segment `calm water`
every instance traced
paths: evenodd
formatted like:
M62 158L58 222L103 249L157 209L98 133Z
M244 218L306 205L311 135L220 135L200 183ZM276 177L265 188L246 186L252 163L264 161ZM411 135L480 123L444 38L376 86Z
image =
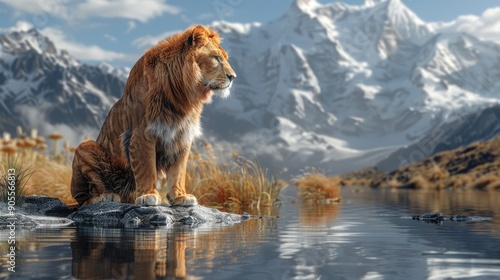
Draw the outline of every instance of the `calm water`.
M3 269L0 276L17 279L34 278L61 279L173 279L177 278L194 279L438 279L460 278L500 279L500 192L446 191L439 192L374 190L366 189L354 193L351 188L343 190L344 202L338 205L308 206L293 203L293 187L284 192L289 196L279 211L280 218L252 220L232 226L212 228L172 228L153 230L129 230L86 228L69 228L18 232L17 236L22 252L22 259L18 261L17 273L9 274ZM428 224L400 217L437 211L446 215L459 214L493 217L493 221L477 223L446 222L440 225Z

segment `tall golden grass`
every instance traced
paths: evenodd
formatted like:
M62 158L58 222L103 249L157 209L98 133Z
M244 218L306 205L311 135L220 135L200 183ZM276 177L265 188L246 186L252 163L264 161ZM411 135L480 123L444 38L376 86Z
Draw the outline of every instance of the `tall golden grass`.
M335 202L339 202L341 199L340 190L341 192L341 180L337 177L328 177L320 173L316 172L309 172L294 180L295 185L298 187L298 195L300 199L304 202L309 203L315 203L326 204Z
M188 192L194 194L202 205L219 208L235 212L248 211L248 209L256 209L275 206L279 199L280 194L285 185L277 179L276 175L269 172L260 165L257 160L250 160L240 156L234 151L228 156L221 150L216 153L212 145L205 143L193 147L189 160L187 169L186 188ZM66 140L63 146L59 148L59 143L64 139L64 135L56 132L49 135L48 139L38 136L37 130L33 130L29 136L24 133L21 128L18 128L17 137L13 139L8 133L4 133L0 145L0 178L5 177L7 169L13 167L19 170L20 166L15 166L15 162L22 163L22 169L28 169L33 172L30 178L26 181L24 186L16 189L26 195L43 195L60 198L65 204L75 204L76 202L71 195L69 186L71 181L72 173L71 163L75 147L71 147ZM48 150L47 141L52 141L52 151Z
M233 151L230 155L224 155L222 150L217 153L223 157L218 159L214 150L213 146L206 142L194 148L190 156L187 169L186 188L188 192L194 194L202 205L220 208L238 212L248 209L276 206L280 194L285 185L277 178L276 174L271 174L261 166L257 160L252 160L239 156L237 152Z

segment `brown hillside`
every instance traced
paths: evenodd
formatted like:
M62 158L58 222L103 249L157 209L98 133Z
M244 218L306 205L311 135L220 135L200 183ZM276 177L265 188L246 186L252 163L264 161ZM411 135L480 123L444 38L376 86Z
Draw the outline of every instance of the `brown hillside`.
M363 170L341 176L341 185L368 185L374 187L426 188L437 189L452 187L457 188L494 189L500 189L500 136L489 141L483 142L477 142L465 147L449 151L439 153L422 161L407 165L388 173L378 173L372 170Z

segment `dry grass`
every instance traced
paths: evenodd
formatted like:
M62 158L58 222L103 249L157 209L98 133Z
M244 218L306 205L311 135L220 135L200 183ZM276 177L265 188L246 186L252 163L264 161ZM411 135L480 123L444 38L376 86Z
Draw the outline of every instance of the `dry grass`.
M0 173L0 201L9 202L9 203L13 201L16 205L20 205L22 202L22 197L26 195L25 191L26 189L26 185L32 175L32 171L28 168L24 168L16 161L8 168L3 168L4 173ZM13 172L10 170L14 170Z
M390 187L402 187L412 185L419 188L439 189L452 188L496 189L496 186L488 187L497 181L500 176L500 137L485 142L480 142L474 143L466 147L460 148L450 151L439 153L425 160L414 163L400 168L387 174L383 174L372 178L371 185L376 187L385 186L387 181L397 181Z
M77 203L72 196L69 187L71 182L72 172L71 164L63 164L50 160L43 160L38 162L33 166L34 172L26 187L26 195L30 195L34 194L38 195L42 195L59 198L64 203L71 205Z
M257 160L251 161L243 157L239 157L237 153L233 151L223 165L221 159L216 156L213 148L210 144L206 143L194 149L191 154L187 169L186 188L188 192L194 194L202 205L226 209L235 212L240 212L246 209L266 207L274 206L278 200L280 193L284 186L277 178L275 174L269 174L265 169L261 167ZM224 151L219 152L223 158Z
M337 177L328 177L320 173L314 172L310 173L306 173L294 181L298 188L298 195L301 200L307 203L328 203L337 202L341 200L340 192L341 180Z
M190 157L187 170L186 187L188 192L194 194L202 205L220 208L230 211L239 212L250 209L255 209L274 206L278 200L284 184L279 181L274 174L269 174L256 160L252 161L239 156L236 152L232 152L223 163L223 152L216 154L212 146L206 143L193 148ZM58 147L59 143L63 141L64 136L58 133L53 133L48 137L49 141L53 141L53 149L48 151L45 138L38 136L36 131L32 131L30 136L26 136L19 127L17 139L6 133L0 142L0 178L4 178L8 168L12 167L15 161L22 163L22 171L28 167L33 173L30 179L16 189L27 195L36 194L60 198L65 204L72 204L76 203L70 192L70 185L72 174L71 162L75 148L66 141L62 147Z
M424 177L420 175L416 175L418 176L413 177L407 184L402 186L402 187L410 189L424 189L428 188L429 184L430 184L428 180Z
M470 184L470 188L475 189L479 189L484 190L489 189L489 186L492 185L496 185L499 183L499 179L497 176L491 175L486 175L474 181Z
M305 181L304 186L317 186L318 190L313 190L305 188L303 196L312 199L324 196L324 186L314 183L316 177L320 181L338 183L343 186L363 186L397 188L428 189L435 190L450 188L463 189L500 190L500 136L489 141L474 143L468 146L449 151L439 153L424 160L407 165L387 173L379 172L374 169L363 169L347 174L339 175L328 178L323 178L317 174L310 178L300 178Z

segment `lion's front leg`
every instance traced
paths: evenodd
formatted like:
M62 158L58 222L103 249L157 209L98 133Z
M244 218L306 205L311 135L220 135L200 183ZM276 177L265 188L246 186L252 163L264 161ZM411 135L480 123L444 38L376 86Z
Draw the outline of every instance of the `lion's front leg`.
M187 206L198 205L197 200L195 196L191 194L186 194L185 184L187 163L189 155L191 145L188 145L184 151L181 154L175 164L170 167L167 171L167 197L171 205L183 206Z
M133 133L132 136L130 146L130 163L134 176L136 188L136 197L135 204L145 206L155 206L161 204L161 198L155 187L157 178L156 163L156 142L155 138L148 135L145 133Z

